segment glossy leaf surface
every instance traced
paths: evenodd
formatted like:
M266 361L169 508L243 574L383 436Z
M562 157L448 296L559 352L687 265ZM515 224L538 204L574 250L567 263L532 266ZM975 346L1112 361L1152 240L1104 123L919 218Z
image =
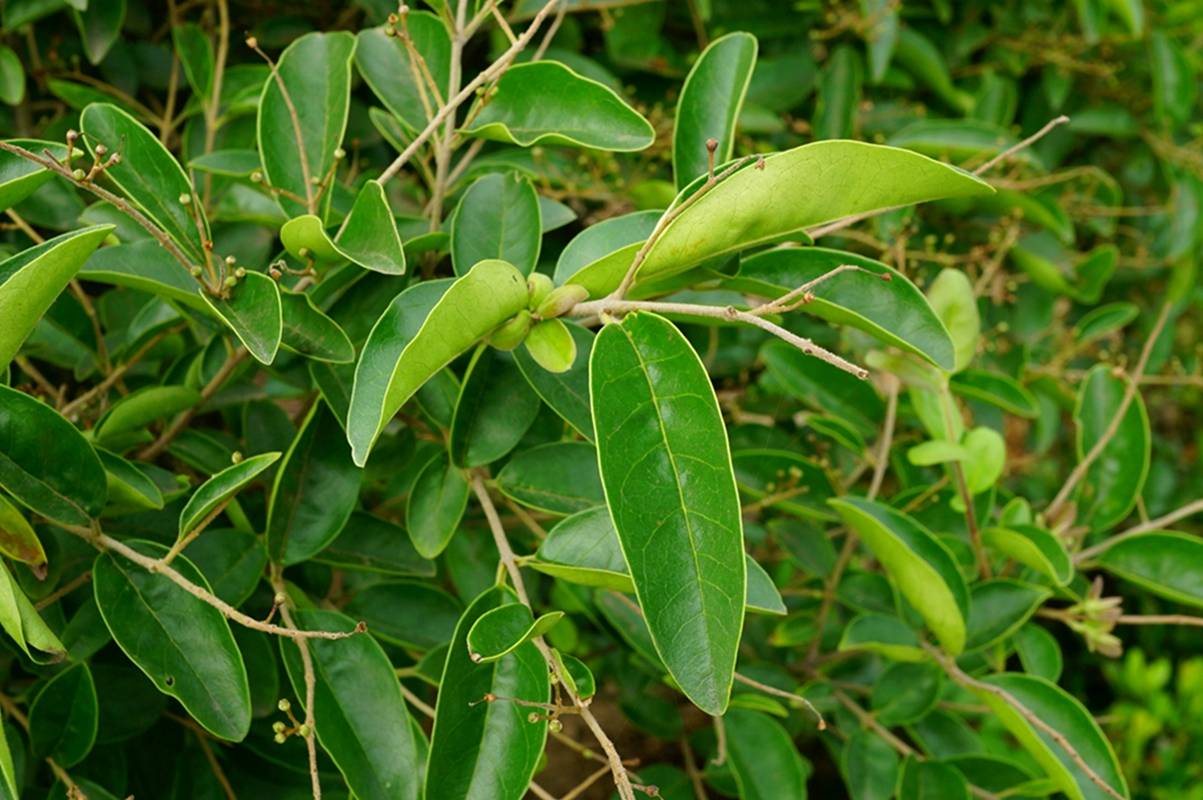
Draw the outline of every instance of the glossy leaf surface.
M709 159L708 140L715 139L714 164L721 164L731 159L737 122L756 61L758 45L755 37L748 33L738 32L715 39L697 59L682 88L676 111L673 144L673 165L677 188L681 189L699 176L707 174Z

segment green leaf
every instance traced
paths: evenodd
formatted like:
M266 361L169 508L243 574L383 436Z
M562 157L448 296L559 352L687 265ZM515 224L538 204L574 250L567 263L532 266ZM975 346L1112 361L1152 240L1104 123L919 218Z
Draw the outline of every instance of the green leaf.
M1001 153L1017 144L1017 139L1004 128L984 121L969 119L946 120L942 119L922 119L907 125L890 136L889 144L910 149L937 158L951 160L962 163L970 161L982 162ZM1039 168L1040 160L1029 150L1022 150L1015 153L1015 161Z
M19 56L10 48L6 46L0 46L0 100L11 106L19 105L25 98L25 71Z
M264 364L270 364L274 361L283 337L283 308L278 285L268 275L250 270L230 291L228 297L214 297L202 289L197 290L204 301L215 314L225 322L255 359Z
M732 157L736 126L756 62L758 45L755 36L742 32L736 32L716 39L705 49L693 66L682 87L676 110L673 143L673 166L677 189L682 189L698 176L707 175L710 156L707 143L712 138L718 143L713 155L713 164L723 164Z
M353 363L355 356L354 347L341 327L322 311L317 308L307 294L281 290L280 295L282 315L282 331L281 344L288 349L306 356L311 359L333 363Z
M31 750L38 756L53 758L61 767L69 768L83 760L91 750L96 739L98 720L98 703L96 690L90 670L86 663L78 663L57 674L40 689L29 709L29 730Z
M441 455L428 462L418 475L411 490L406 510L406 525L415 548L422 557L432 559L438 556L445 548L458 527L465 510L470 491L470 487L462 471L450 463L445 455Z
M1046 588L1010 579L996 579L978 583L971 588L970 611L967 620L967 650L979 650L1001 641L1021 628L1052 593Z
M849 139L855 134L858 109L862 99L863 69L859 54L850 45L840 45L833 50L823 71L818 88L818 98L812 126L817 139Z
M7 800L17 800L19 793L17 787L17 774L15 770L13 756L7 738L6 726L0 725L0 782L0 795Z
M208 315L213 312L197 291L198 284L157 241L149 240L100 248L93 253L78 274L81 279L127 287L150 293Z
M313 558L317 561L352 570L397 575L434 576L435 568L433 562L422 558L413 547L406 532L398 526L363 512L353 513L343 530L327 548Z
M1170 531L1155 531L1117 539L1093 560L1108 571L1134 583L1153 593L1171 600L1203 608L1203 541L1197 537Z
M61 292L91 254L114 228L110 225L98 225L70 232L36 245L0 262L0 318L5 322L0 328L0 372L16 356L22 344Z
M54 177L54 173L35 163L8 151L0 150L0 210L6 210L21 202ZM66 147L63 143L31 139L8 139L8 143L42 156L48 149L55 159L63 159L66 154ZM0 58L0 66L4 62Z
M973 97L956 88L952 81L948 67L940 50L912 26L905 26L900 29L893 60L921 82L925 84L950 107L961 113L967 113L972 109Z
M926 715L938 702L943 683L943 673L938 666L928 661L918 663L908 662L890 664L873 683L871 698L871 710L884 726L894 726L914 723Z
M321 209L328 206L332 192L326 191L319 200L314 180L323 181L336 165L335 152L341 144L348 119L351 82L351 65L357 41L352 34L340 31L331 33L309 33L294 40L280 55L274 74L264 83L258 107L257 137L266 183L307 201L303 204L283 193L275 194L277 201L288 216L310 213L325 217ZM292 110L297 117L294 126Z
M189 387L178 385L160 385L141 388L119 399L97 422L93 432L94 439L102 444L119 441L127 434L141 430L154 421L172 416L202 403L200 392Z
M467 635L467 644L470 659L476 663L487 663L495 661L512 652L521 645L545 634L564 617L564 612L557 611L543 614L537 620L525 605L520 603L502 605L484 614L474 622Z
M457 466L467 468L490 464L508 454L520 441L535 420L540 407L539 399L508 355L482 344L473 357L464 376L451 425L449 449L452 460Z
M358 70L375 94L389 111L414 133L424 129L440 103L430 91L419 65L410 58L409 49L399 36L388 36L383 27L361 31L357 36L355 63ZM442 20L427 11L410 11L405 18L405 29L415 51L420 55L426 71L433 79L442 98L447 99L452 47L450 35Z
M361 188L339 234L333 238L329 236L320 217L310 214L294 217L282 226L280 232L281 241L288 252L299 259L309 254L321 261L329 262L350 261L366 269L384 274L399 275L405 273L406 261L402 240L382 185L377 180L369 180Z
M52 520L74 525L87 525L104 507L107 494L107 482L103 468L93 449L79 431L51 408L29 396L5 386L0 386L0 485L27 508Z
M1065 586L1071 579L1074 572L1073 564L1060 540L1046 529L1031 525L1011 524L1004 527L985 528L982 533L983 543L988 547L1050 578L1056 585Z
M1021 627L1015 634L1013 639L1016 651L1025 672L1055 682L1059 679L1063 666L1063 662L1060 646L1054 636L1045 628L1031 622Z
M383 426L429 378L526 305L529 296L524 276L509 263L483 260L449 286L421 283L398 296L375 324L364 347L356 372L348 420L348 438L352 446L355 463L362 466Z
M95 595L103 620L120 648L162 693L176 698L199 724L219 738L238 742L247 735L251 719L250 697L245 666L225 618L217 609L184 590L163 575L153 573L110 551L99 554L92 571ZM201 574L185 557L177 556L171 566L191 582L207 589L209 585ZM141 554L157 559L165 555L168 548L152 542L126 542Z
M727 706L742 627L747 578L743 558L742 522L726 433L710 379L688 341L667 320L652 314L634 313L619 324L607 325L597 337L590 362L591 393L600 468L608 505L657 651L684 694L707 713L721 714Z
M196 96L207 101L211 94L215 67L215 58L212 45L208 37L200 27L193 22L173 26L171 32L174 48L187 80ZM258 158L256 153L253 169L258 167Z
M536 323L531 329L523 343L524 348L530 356L542 369L554 374L566 373L576 361L577 355L575 339L565 323L556 317Z
M867 47L870 78L875 85L881 83L890 64L897 41L899 25L900 9L888 0L859 0L863 18L869 23L864 30Z
M261 167L258 151L251 149L226 149L215 151L198 156L188 162L189 169L195 170L216 175L221 175L229 177L248 177Z
M1140 310L1135 304L1127 302L1117 302L1096 307L1085 314L1078 320L1073 329L1074 338L1080 346L1126 326L1139 316Z
M899 757L889 744L875 734L859 728L850 737L842 753L842 769L850 796L854 800L888 800L894 796L899 768Z
M418 746L395 671L383 649L370 636L358 635L336 640L310 639L307 643L311 653L314 675L314 713L316 734L324 750L329 753L356 798L363 800L416 800L420 796ZM341 613L325 610L296 610L298 627L308 630L353 630L355 623ZM303 704L306 693L302 661L296 642L280 639L282 657L294 692Z
M279 459L280 452L271 452L252 456L234 464L211 477L194 492L181 512L179 518L178 537L183 538L223 503L229 499Z
M762 713L732 706L720 722L726 729L728 752L741 800L778 800L785 798L804 800L807 796L806 783L810 770L797 751L789 734L779 723Z
M955 353L953 373L963 369L974 359L981 333L981 322L977 306L976 296L967 276L958 269L943 269L929 287L927 293L928 301L949 332Z
M985 402L1026 419L1035 419L1040 411L1035 398L1026 388L1009 376L999 373L973 369L965 369L952 377L950 387L955 394Z
M74 11L73 15L83 43L85 52L91 64L96 65L102 61L119 38L126 14L126 0L110 0L106 2L97 2L89 3L84 11Z
M567 370L559 372L551 372L539 365L526 348L519 348L513 351L513 357L523 375L544 402L586 439L593 440L592 416L589 395L588 364L595 336L593 332L577 324L565 320L564 324L574 343L575 358Z
M1080 303L1087 304L1097 303L1117 267L1118 249L1112 244L1100 245L1084 255L1066 248L1052 236L1043 231L1022 237L1009 252L1010 259L1030 276L1032 282L1050 292L1064 295Z
M557 650L551 649L553 656L557 661L560 667L560 672L571 691L583 700L587 700L596 694L596 681L591 670L585 663L573 656L564 654Z
M388 581L375 584L357 593L344 609L346 613L364 621L372 635L386 642L403 647L426 651L432 650L450 641L463 610L462 602L430 584L410 581Z
M254 591L264 576L268 561L262 539L257 535L234 529L207 529L204 534L193 541L183 552L202 573L210 583L216 596L235 607L241 605Z
M565 246L558 258L554 275L555 283L562 284L569 281L586 287L594 297L607 293L606 283L595 283L594 275L603 282L617 271L620 276L630 264L635 254L654 229L657 222L662 215L661 211L639 211L603 220L586 227Z
M66 649L48 626L14 579L7 566L0 562L0 626L35 664L55 663L63 660L67 655Z
M1121 797L1129 797L1127 786L1112 748L1097 724L1080 702L1055 685L1041 678L1013 673L1005 673L986 677L985 682L1007 693L1062 736L1092 770ZM999 696L984 690L974 691L993 711L996 716L1043 768L1059 789L1074 800L1100 800L1111 796L1090 780L1063 747L1045 732L1038 729Z
M905 276L885 264L853 253L816 247L769 250L742 260L735 276L727 282L729 288L775 298L819 277L842 264L852 264L869 272L851 271L840 273L816 287L814 299L798 309L829 322L862 330L884 343L913 353L943 369L951 369L954 362L953 343L946 328L917 287ZM874 275L890 276L887 281Z
M920 614L946 649L957 655L963 650L966 639L966 620L969 610L969 593L952 554L938 538L912 518L890 507L857 497L846 497L829 501L882 564L902 594Z
M578 146L595 149L617 151L636 151L646 149L654 140L655 133L651 125L612 90L602 84L579 75L557 61L539 61L512 66L498 80L487 104L472 119L471 126L461 131L466 135L528 147L538 144Z
M456 275L464 275L478 262L489 259L499 259L511 263L524 275L529 275L538 263L542 239L539 200L529 180L517 173L489 173L477 179L463 195L451 220L450 243L453 267Z
M760 349L760 356L768 368L769 372L790 395L812 406L836 415L853 423L862 434L869 434L878 428L878 421L884 412L884 405L871 384L847 373L778 339L769 339Z
M440 685L425 781L425 800L464 800L487 797L491 800L519 800L525 795L544 748L547 726L545 721L529 722L529 708L504 700L481 702L487 694L529 702L546 703L550 698L549 671L533 642L524 643L509 655L489 664L475 664L468 655L467 634L477 620L493 609L518 602L510 590L494 586L475 599L461 617L448 651Z
M1097 530L1109 529L1128 516L1139 498L1150 468L1151 442L1149 422L1142 395L1137 391L1112 437L1088 469L1079 494L1078 507L1079 520ZM1107 365L1096 365L1087 375L1080 387L1074 414L1077 430L1076 443L1079 461L1094 448L1116 416L1129 384L1129 378L1116 377Z
M0 494L0 553L10 558L30 565L36 572L46 564L46 554L40 541L32 527L17 508L2 494Z
M594 507L605 501L598 469L596 452L590 444L579 442L553 442L522 450L513 456L497 476L497 487L507 496L524 505L553 514L570 514Z
M835 518L826 502L837 494L827 473L820 464L788 451L752 449L735 451L733 458L733 465L739 489L750 497L759 500L769 499L766 504L798 516L826 520Z
M939 798L943 800L969 800L970 796L968 784L965 777L956 767L949 764L935 761L921 761L910 755L904 763L899 779L899 797L908 798Z
M1001 475L1005 465L1006 451L1006 444L1001 434L991 428L980 426L968 431L962 436L961 446L965 449L964 474L969 492L974 495L979 494L993 487Z
M896 617L872 613L858 616L851 620L845 628L838 649L839 651L854 650L865 650L878 653L891 660L898 661L916 662L925 660L927 656L921 648L919 637L913 629Z
M318 400L310 411L276 473L271 495L266 531L268 552L274 562L285 565L297 564L309 559L327 547L343 530L356 506L362 477L362 470L354 465L343 429L325 402Z
M103 144L111 154L121 154L120 162L105 169L105 175L128 198L173 239L195 264L204 264L209 257L203 243L210 238L208 223L196 202L193 187L187 175L175 158L148 129L127 112L110 103L90 103L80 114L80 124L87 145L94 153L96 146ZM194 214L200 214L199 224Z

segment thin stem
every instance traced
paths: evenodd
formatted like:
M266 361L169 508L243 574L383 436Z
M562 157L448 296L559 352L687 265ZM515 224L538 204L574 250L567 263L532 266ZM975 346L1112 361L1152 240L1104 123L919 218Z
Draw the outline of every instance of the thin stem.
M193 528L178 538L165 555L160 560L160 568L168 565L215 520L225 511L234 498L231 496L217 505Z
M305 204L309 213L316 213L316 200L312 179L312 175L298 112L289 91L280 74L276 63L269 58L252 36L247 42L248 46L263 58L267 63L270 69L272 77L280 93L289 116L298 150L299 164L305 189Z
M1035 133L998 154L994 157L974 170L973 174L979 176L984 174L1019 152L1033 145L1057 127L1070 121L1069 116L1061 115L1051 120Z
M435 709L425 702L403 684L400 684L401 693L406 700L408 702L430 719L434 719L436 714Z
M580 797L594 784L609 771L608 766L603 766L588 776L579 784L561 797L560 800L575 800Z
M805 707L817 718L819 730L825 730L827 726L826 722L821 713L809 700L795 693L785 691L735 672L734 677L735 681L749 686L767 694L781 698L792 704Z
M138 454L138 459L149 461L157 457L189 424L198 411L216 394L248 354L247 350L240 346L224 363L208 384L202 388L200 401L176 417L173 421L154 442Z
M1172 306L1172 302L1167 301L1163 305L1158 317L1143 347L1134 370L1129 376L1126 388L1120 403L1103 433L1083 459L1080 460L1061 489L1045 511L1046 517L1052 519L1058 516L1076 486L1086 475L1090 467L1101 455L1103 451L1118 431L1127 411L1139 390L1139 385L1157 340L1168 320Z
M877 720L875 716L863 708L839 688L832 687L832 692L835 699L855 716L861 724L884 740L901 755L921 757L915 749L897 736Z
M721 716L712 716L712 722L716 737L716 755L710 762L716 766L721 766L726 763L728 753L727 738L724 722Z
M887 384L887 401L886 416L874 461L874 471L866 498L872 501L877 495L882 485L885 473L889 465L889 454L891 450L896 421L896 414L900 382L892 375L887 374L885 379Z
M64 416L71 419L71 415L83 408L96 397L102 395L114 386L156 346L166 337L182 330L184 326L176 326L162 330L152 337L123 363L107 375L105 379L63 407L59 412Z
M1203 627L1203 617L1177 614L1167 615L1121 615L1115 619L1116 623L1130 625L1179 625L1195 627Z
M834 602L837 587L855 552L857 543L857 535L849 528L846 533L844 542L831 573L825 584L821 604L815 619L816 634L810 645L806 659L807 663L813 663L818 653L822 639L822 633Z
M43 610L91 581L92 575L90 570L86 570L77 577L59 588L35 604L35 609L39 611Z
M456 130L456 114L448 114L445 121L442 136L436 138L434 147L435 169L435 180L430 207L430 220L431 230L437 230L441 221L444 198L448 187L448 179ZM448 88L448 95L454 95L459 92L462 81L462 53L466 41L464 34L467 12L467 0L458 0L452 39Z
M551 44L563 21L568 11L569 4L566 0L560 3L556 15L545 34L533 56L532 61L538 61L543 58Z
M1075 563L1081 563L1092 559L1116 544L1125 540L1147 532L1159 530L1180 520L1198 513L1203 512L1203 499L1198 499L1163 516L1135 526L1124 531L1094 546L1083 550L1074 556Z
M965 517L971 545L982 577L988 580L991 576L991 568L982 541L977 519L973 496L969 489L962 464L958 461L953 461L949 464L960 499L965 507ZM946 437L951 442L955 442L956 438L954 422L955 415L959 414L946 381L940 392Z
M293 636L294 641L298 649L302 663L305 688L305 732L304 737L308 754L313 800L320 800L322 796L315 737L315 716L314 707L316 680L312 659L307 640ZM279 607L281 617L288 629L298 632L289 608L289 601L285 600ZM287 594L281 570L275 567L272 574L272 585L276 595Z

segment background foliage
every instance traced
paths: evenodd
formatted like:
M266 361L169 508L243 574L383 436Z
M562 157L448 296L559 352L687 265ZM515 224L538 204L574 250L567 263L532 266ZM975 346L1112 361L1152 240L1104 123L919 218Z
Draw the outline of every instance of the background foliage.
M1197 80L1200 2L867 0L827 3L739 0L434 2L400 12L391 4L3 0L0 20L0 378L0 625L3 629L0 796L473 798L659 796L668 798L1203 797L1201 768L1203 551L1191 516L1203 509L1196 420L1200 397L1196 271L1203 192Z

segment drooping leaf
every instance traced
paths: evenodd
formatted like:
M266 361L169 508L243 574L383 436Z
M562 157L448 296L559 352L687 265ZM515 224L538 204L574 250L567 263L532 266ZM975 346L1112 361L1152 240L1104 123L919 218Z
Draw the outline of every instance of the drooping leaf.
M336 640L309 639L315 681L314 704L317 737L341 773L355 797L365 800L416 800L420 795L418 748L403 695L391 662L378 643L368 636L358 635ZM337 611L316 610L296 610L297 625L303 629L351 631L355 622ZM294 692L303 705L306 692L301 656L295 643L281 638L280 643L283 660Z
M105 446L118 442L128 434L141 430L154 421L167 418L202 403L202 397L198 391L190 387L179 385L160 385L145 387L132 392L114 403L97 422L93 430L95 440Z
M982 533L983 543L989 548L1005 555L1043 574L1059 585L1066 585L1073 576L1073 564L1060 540L1048 530L1033 525L1013 524L1006 527L992 527L984 529Z
M0 210L6 210L19 203L32 194L54 176L52 172L37 164L20 156L5 150L0 150ZM55 159L62 159L66 154L66 147L63 143L32 139L9 139L7 143L17 146L41 156L48 150Z
M608 87L579 75L561 63L545 60L513 66L502 75L486 104L462 133L481 138L529 147L540 143L575 146L614 151L637 151L648 147L654 141L654 131L649 123Z
M179 700L189 714L208 731L225 740L239 741L246 736L252 718L246 668L226 620L217 609L196 597L160 574L153 573L110 551L99 554L93 568L93 582L96 601L104 621L119 647L147 676L160 691ZM203 576L185 557L177 556L171 566L194 584L209 589ZM168 549L154 542L126 542L143 555L160 559Z
M84 759L92 748L97 736L98 710L97 694L91 673L86 663L78 663L57 674L41 688L30 707L29 714L30 745L34 753L43 757L53 757L62 767L72 767Z
M516 173L489 173L477 179L463 195L451 220L450 241L452 262L456 275L464 275L481 260L498 259L511 263L524 275L529 275L537 265L542 242L541 219L538 197L528 179Z
M0 626L35 664L57 663L67 657L67 651L63 644L47 625L15 580L7 567L0 561Z
M15 560L28 564L36 570L46 564L46 555L43 547L33 528L18 509L4 495L0 493L0 553Z
M855 497L847 497L829 501L880 561L899 590L921 615L946 649L957 655L964 648L966 637L966 618L969 612L969 593L952 555L941 541L911 517L883 504Z
M341 31L329 33L309 33L294 40L280 55L274 73L264 84L258 106L257 135L265 179L270 186L286 191L276 194L276 200L290 217L308 213L323 217L332 193L328 191L318 200L316 182L324 181L336 163L336 151L341 144L348 118L351 80L351 65L356 45L356 38L351 33ZM292 197L305 199L303 204Z
M1149 422L1142 396L1137 391L1115 433L1088 469L1079 494L1079 518L1096 529L1106 529L1120 522L1130 513L1141 493L1150 465L1151 440ZM1079 460L1091 451L1111 424L1129 387L1128 379L1116 377L1106 365L1098 365L1089 372L1080 387L1074 417L1077 427L1076 439Z
M99 64L104 59L119 37L126 17L126 0L109 0L109 2L89 3L84 11L74 11L74 16L88 60L94 65Z
M340 232L333 238L328 234L320 217L313 214L306 214L295 217L283 225L280 231L280 238L287 251L298 258L308 255L325 262L350 261L366 269L384 274L399 275L405 273L406 261L402 240L382 185L377 180L369 180L361 188Z
M398 296L373 327L357 367L348 420L348 438L352 446L355 463L362 466L382 428L401 406L435 373L493 329L526 306L528 293L524 276L510 264L499 261L483 261L449 286L421 283Z
M110 154L121 154L120 162L105 169L105 176L114 182L120 191L171 237L194 263L203 265L208 257L203 240L209 239L208 222L194 200L193 189L187 175L175 158L146 127L125 111L110 103L92 103L85 108L80 116L80 123L87 144L94 153L97 146L103 144Z
M1013 673L1004 673L987 677L985 682L1005 692L1038 718L1055 730L1072 746L1080 758L1116 793L1125 798L1129 797L1128 789L1112 747L1094 720L1080 702L1051 682L1032 676ZM1045 731L1039 729L1001 697L983 690L975 690L976 695L992 709L997 717L1044 769L1060 790L1075 800L1100 800L1111 796L1093 782L1075 762L1071 755Z
M963 370L975 356L981 332L981 324L975 292L964 272L953 269L943 269L928 288L927 295L928 301L949 332L955 351L953 372Z
M278 460L280 456L280 452L270 452L249 457L213 475L194 492L180 514L178 536L182 538L189 533L216 509Z
M682 88L676 111L673 144L673 163L676 186L679 191L699 176L707 174L710 155L707 141L713 138L717 145L713 153L714 164L722 164L731 159L737 123L756 61L758 47L756 38L749 33L735 32L714 40L699 57L692 68Z
M324 401L315 403L278 469L272 491L267 526L268 551L273 561L285 565L297 564L312 557L327 547L342 531L356 506L363 471L354 465L343 429Z
M432 562L421 557L416 551L403 528L363 512L354 512L336 539L324 550L314 557L316 561L355 570L403 576L409 575L429 577L434 575L435 567Z
M564 617L564 612L557 611L544 614L536 619L525 605L519 603L502 605L486 613L476 620L468 631L467 642L470 659L476 663L487 663L495 661L508 654L524 643L543 635Z
M746 591L742 522L725 429L710 380L692 347L670 322L652 314L636 312L617 325L609 325L597 336L590 363L591 394L600 468L610 512L657 650L669 671L688 698L708 713L721 714L727 706L743 620L743 602Z
M0 100L11 106L19 105L25 97L25 87L26 77L24 68L21 60L13 50L6 46L0 46Z
M213 312L225 322L255 359L264 364L270 364L274 361L283 337L283 309L278 284L264 273L251 271L246 273L236 286L229 290L229 297L214 297L204 290L197 291Z
M16 355L21 346L51 305L101 242L114 228L110 225L97 225L70 232L36 245L0 262L0 318L4 321L0 328L0 370L7 366Z
M497 607L518 602L510 590L495 586L476 598L461 617L448 651L440 685L425 781L425 800L464 800L487 797L491 800L521 800L542 755L547 729L546 721L529 722L529 708L507 701L481 702L486 694L544 704L550 697L549 672L534 643L526 642L509 655L489 664L476 664L470 658L467 645L468 632L480 617Z
M724 716L721 723L726 728L728 752L741 800L775 800L779 798L794 798L804 800L807 796L806 782L810 771L809 766L798 753L790 736L780 723L763 713L733 706Z
M103 509L107 495L107 483L104 470L95 452L78 430L51 408L29 396L8 387L0 386L0 485L26 507L50 519L73 525L86 525Z

